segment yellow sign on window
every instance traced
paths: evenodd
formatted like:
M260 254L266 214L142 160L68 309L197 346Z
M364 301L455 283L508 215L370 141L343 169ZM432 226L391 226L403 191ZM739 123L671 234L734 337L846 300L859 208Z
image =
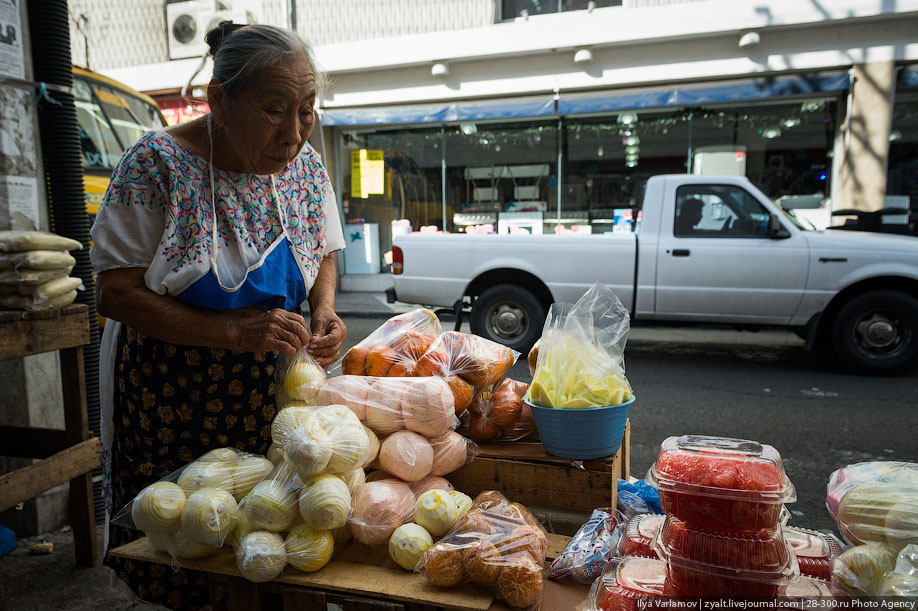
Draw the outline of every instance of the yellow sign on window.
M364 198L372 194L384 194L384 162L382 150L373 150L362 149L351 151L351 171L352 175L351 198Z

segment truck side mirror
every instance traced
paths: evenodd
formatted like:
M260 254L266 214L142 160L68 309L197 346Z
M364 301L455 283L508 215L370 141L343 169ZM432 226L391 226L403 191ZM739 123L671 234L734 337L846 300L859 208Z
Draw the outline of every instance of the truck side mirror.
M769 219L768 228L768 237L772 239L785 239L791 237L790 233L781 223L778 216L774 214L771 214Z

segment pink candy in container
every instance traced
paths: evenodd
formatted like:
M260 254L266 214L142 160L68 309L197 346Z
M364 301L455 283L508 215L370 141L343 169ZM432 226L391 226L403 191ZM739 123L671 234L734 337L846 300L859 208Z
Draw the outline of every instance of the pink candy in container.
M651 547L653 541L665 521L665 515L655 514L639 514L632 517L624 526L624 532L620 543L619 556L637 556L649 558L657 558L656 552Z
M785 540L780 526L773 529L747 530L724 529L678 521L668 516L652 546L658 555L666 561L669 578L676 589L690 596L733 596L774 597L780 594L788 584L800 575L794 553Z
M828 582L831 577L831 561L844 551L844 547L838 539L832 535L810 530L790 527L786 527L784 531L785 539L794 551L800 570L801 575L819 579Z
M748 530L777 527L781 518L784 503L796 501L795 489L785 474L780 455L774 447L753 441L709 436L686 435L668 438L662 443L657 460L648 472L647 481L658 488L663 512L684 521L721 527Z
M585 607L585 611L633 611L638 608L637 602L652 597L664 596L666 577L666 564L658 559L638 557L627 557L610 562L602 574L594 583L590 591Z

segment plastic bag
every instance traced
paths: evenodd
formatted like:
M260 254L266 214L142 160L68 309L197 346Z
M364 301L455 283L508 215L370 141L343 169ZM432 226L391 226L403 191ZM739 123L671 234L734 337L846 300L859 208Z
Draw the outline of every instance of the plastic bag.
M441 332L439 320L431 310L420 308L390 318L366 338L346 352L343 358L330 369L335 372L339 370L346 375L352 375L382 377L414 377L417 362Z
M363 468L376 457L379 446L378 440L373 432L365 427L351 410L342 405L316 406L291 405L279 412L272 423L272 441L288 465L304 480L325 473L343 475Z
M531 377L535 375L536 367L537 369L538 356L541 343L541 338L535 342L535 343L528 354L527 359L528 364Z
M475 335L465 334L459 332L449 331L441 334L419 360L415 372L417 376L440 376L446 380L454 394L456 413L461 412L471 403L477 390L493 385L512 368L520 354L507 347Z
M71 268L75 265L76 261L69 253L62 251L38 250L28 252L0 254L0 269L18 269L23 267L38 270L42 270L62 268Z
M144 489L114 516L112 523L144 531L148 535L159 535L160 550L174 552L176 557L203 557L196 554L206 553L207 549L193 545L216 548L221 546L235 526L239 506L236 500L243 498L264 477L271 471L272 465L264 456L241 452L233 448L220 448L210 452Z
M451 493L453 486L442 477L430 476L411 484L395 478L383 471L367 477L367 482L357 488L352 497L352 508L348 519L354 539L360 543L371 545L386 544L399 526L413 519L417 498L429 490L443 490Z
M565 408L590 408L622 404L631 398L631 388L625 376L623 355L629 326L629 316L627 310L609 288L595 283L574 305L557 303L552 305L544 326L537 357L537 365L527 398L533 404L546 407Z
M622 536L621 517L616 510L609 508L594 509L590 517L578 530L568 543L561 554L552 562L548 576L556 581L589 584L599 576L616 551Z
M0 232L0 252L20 252L41 250L54 251L69 251L82 249L82 244L75 240L47 232L37 231L28 231L6 230Z
M30 311L38 311L47 310L64 307L74 302L77 296L77 290L71 290L63 294L46 299L41 299L16 293L14 294L4 294L0 293L0 307L8 309L18 309Z
M528 384L507 378L503 378L495 384L478 391L468 409L467 424L470 438L477 443L482 443L497 440L519 440L537 431L530 407L521 400L528 390Z
M318 404L336 403L347 406L366 425L380 435L385 435L402 430L409 430L430 438L436 438L457 427L460 422L455 414L455 405L452 393L444 380L436 377L418 378L381 378L346 375L327 379L319 388L316 400Z
M890 544L899 549L909 543L918 543L918 464L892 461L877 461L849 465L832 473L827 488L827 508L846 539L854 545L871 541Z
M326 380L326 374L322 367L308 353L306 348L302 348L291 357L284 355L279 357L275 375L275 379L277 391L277 405L282 408L298 403L305 403L309 405L318 405L317 398L318 390Z
M618 510L627 518L640 514L652 513L657 514L663 513L660 504L658 490L643 479L631 483L620 478L617 484Z
M85 290L81 279L72 277L64 277L37 286L23 285L16 288L21 295L32 297L37 304L45 303L56 297L58 297L75 290Z
M414 522L408 522L398 527L389 539L388 549L390 558L398 565L406 570L413 571L425 553L433 544L435 538L439 538L451 529L465 514L471 508L472 499L457 490L431 489L417 495L414 511Z
M542 573L547 545L547 534L528 509L518 503L511 503L497 491L486 491L478 495L468 511L440 541L425 552L417 570L423 570L429 584L442 587L452 587L467 581L489 588L511 607L532 609L537 607L542 597Z
M35 286L45 284L54 280L67 277L72 270L72 266L46 270L39 270L28 268L21 268L17 270L12 269L8 269L0 271L0 285L29 286Z

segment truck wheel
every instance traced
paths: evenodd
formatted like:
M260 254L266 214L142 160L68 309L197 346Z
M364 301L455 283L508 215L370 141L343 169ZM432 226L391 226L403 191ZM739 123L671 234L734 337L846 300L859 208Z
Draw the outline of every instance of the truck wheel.
M543 306L533 293L522 287L511 284L501 284L489 288L482 292L473 305L470 318L470 326L473 333L502 344L520 352L527 352L540 336L544 323L546 314Z
M856 296L841 306L836 315L832 327L832 341L836 354L845 366L855 372L872 375L890 375L902 372L915 364L918 353L918 300L908 294L892 290L878 290Z

